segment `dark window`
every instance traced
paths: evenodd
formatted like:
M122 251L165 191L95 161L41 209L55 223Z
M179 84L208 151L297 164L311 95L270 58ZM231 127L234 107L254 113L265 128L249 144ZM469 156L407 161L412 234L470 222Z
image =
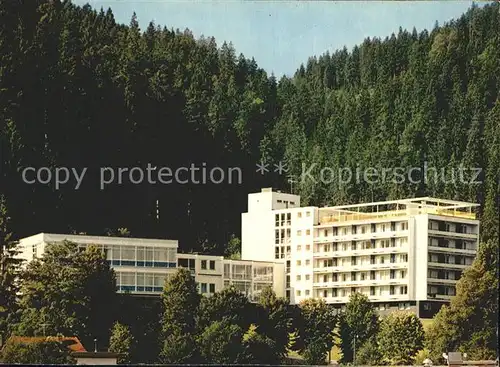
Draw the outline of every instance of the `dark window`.
M213 283L209 284L209 292L211 293L215 293L215 284L211 284Z
M201 283L201 293L207 293L207 284L205 283Z
M210 261L210 270L215 270L215 261Z
M207 268L207 260L202 260L201 263L201 269L206 270Z

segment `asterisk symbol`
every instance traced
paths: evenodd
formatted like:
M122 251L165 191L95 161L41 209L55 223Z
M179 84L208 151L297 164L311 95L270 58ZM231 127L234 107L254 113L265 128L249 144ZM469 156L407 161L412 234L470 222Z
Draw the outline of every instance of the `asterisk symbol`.
M263 176L266 172L270 172L269 171L268 167L269 165L263 161L261 161L259 165L259 163L256 164L257 167L256 172L258 172L262 174Z
M284 172L286 173L288 170L285 163L284 165L282 161L278 161L280 162L278 164L274 164L275 168L274 172L278 172L280 175Z

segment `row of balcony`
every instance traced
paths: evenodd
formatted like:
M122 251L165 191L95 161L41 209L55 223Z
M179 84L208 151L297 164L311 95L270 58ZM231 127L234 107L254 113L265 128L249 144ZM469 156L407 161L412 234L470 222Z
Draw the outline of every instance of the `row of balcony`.
M446 254L454 253L459 254L470 255L475 256L476 252L476 250L466 249L462 249L446 247L434 246L428 246L429 251L441 253L448 253Z
M389 238L406 237L408 236L408 230L393 230L395 231L376 232L372 232L361 234L344 234L330 235L323 237L315 237L314 240L315 243L319 243L338 242L356 240L381 239Z
M401 262L399 263L394 263L362 264L356 265L338 266L316 267L313 270L314 273L324 273L341 272L345 272L367 270L380 270L399 269L403 269L408 268L408 262Z
M314 288L329 288L336 287L334 288L355 287L372 286L403 285L407 285L409 279L405 278L396 278L394 279L378 279L358 280L340 281L318 282L314 282L313 285Z
M368 249L344 250L338 250L334 251L333 249L329 251L318 251L313 253L313 257L340 257L348 255L349 256L355 256L370 255L383 254L404 253L408 253L409 249L406 245L405 246L399 247L372 248Z

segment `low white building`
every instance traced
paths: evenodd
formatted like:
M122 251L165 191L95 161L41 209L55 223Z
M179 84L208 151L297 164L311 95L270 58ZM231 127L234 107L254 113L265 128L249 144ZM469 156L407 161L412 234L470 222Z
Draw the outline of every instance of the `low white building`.
M95 245L103 250L107 259L115 271L118 291L136 293L158 293L162 291L165 279L176 271L177 265L177 254L178 242L173 240L149 239L120 237L95 236L40 233L20 240L20 246L21 252L19 256L28 261L43 254L48 244L53 243L59 243L65 240L75 243L83 247L90 245Z
M236 260L224 259L223 257L195 254L182 254L178 253L178 266L190 269L196 280L199 285L200 293L209 296L231 285L245 294L252 300L256 300L261 290L267 287L272 287L277 295L281 297L285 296L284 288L285 290L284 264L280 262L268 261L258 261Z
M178 267L182 267L190 269L198 284L200 293L207 296L220 291L231 284L254 301L263 288L269 286L273 288L278 296L284 297L284 265L280 262L273 262L230 260L215 256L177 253L178 245L177 241L171 240L97 236L56 234L42 233L19 240L21 253L17 256L31 262L34 258L42 256L48 244L53 243L60 243L66 240L77 244L82 247L94 245L102 249L116 274L118 291L134 294L161 294L166 279L175 272Z
M248 198L248 212L242 214L242 258L246 260L281 261L286 265L286 294L292 304L311 297L324 299L328 303L343 306L348 300L351 293L358 292L366 294L379 310L412 309L421 317L429 317L434 313L455 294L455 286L463 270L471 265L477 250L479 234L479 223L473 211L478 204L432 198L428 197L351 205L327 207L300 207L300 196L263 189L261 193L250 194Z

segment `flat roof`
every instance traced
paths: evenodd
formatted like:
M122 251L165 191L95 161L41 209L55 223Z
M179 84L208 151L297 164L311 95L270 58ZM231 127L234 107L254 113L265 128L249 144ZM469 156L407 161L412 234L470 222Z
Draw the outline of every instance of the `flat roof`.
M20 242L35 240L38 236L43 242L60 241L67 240L75 243L94 244L129 244L131 245L140 242L154 245L155 244L170 245L174 247L178 246L178 240L162 239L144 238L128 237L106 236L80 235L76 234L66 234L42 233L44 232L20 239Z
M428 197L419 197L420 198L397 199L399 200L384 201L367 203L344 205L335 206L329 207L325 207L325 209L348 209L375 206L391 205L391 204L407 206L414 204L428 206L426 207L433 206L438 207L442 209L453 209L475 207L481 206L479 204L475 203L460 201L451 200Z

